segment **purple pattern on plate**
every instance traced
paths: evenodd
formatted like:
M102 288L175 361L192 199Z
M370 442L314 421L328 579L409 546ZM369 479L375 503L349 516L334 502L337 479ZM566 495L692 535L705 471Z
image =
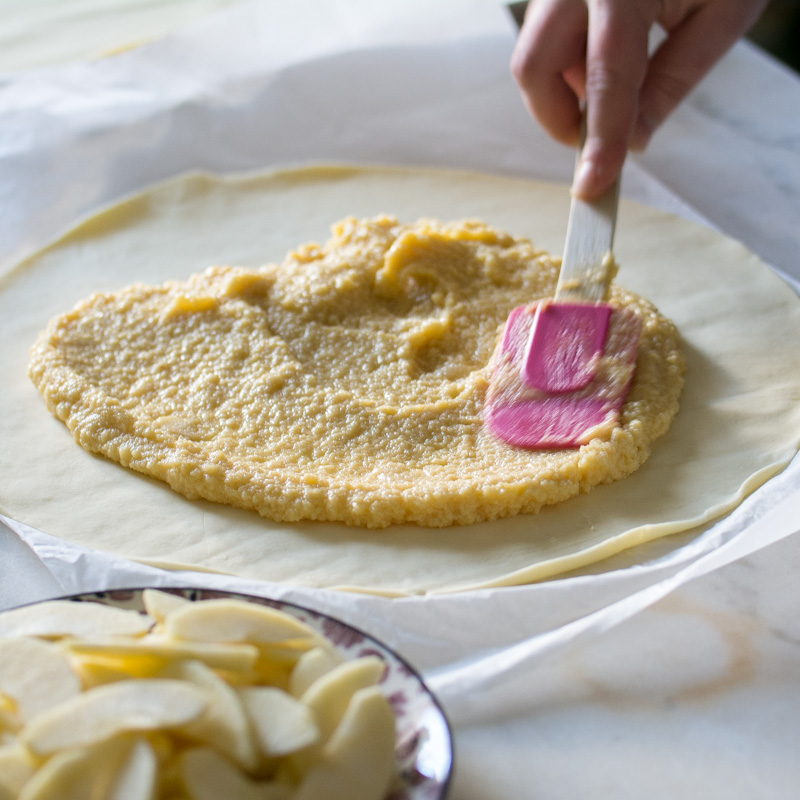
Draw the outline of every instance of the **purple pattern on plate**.
M335 644L344 648L350 648L362 643L365 636L358 631L336 620L328 618L324 618L322 624L322 631L327 638Z

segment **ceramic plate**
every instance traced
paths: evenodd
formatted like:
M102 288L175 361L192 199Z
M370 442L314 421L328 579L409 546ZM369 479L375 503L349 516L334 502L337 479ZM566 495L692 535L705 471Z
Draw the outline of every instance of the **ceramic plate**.
M397 722L397 738L396 753L399 781L386 800L443 800L447 795L453 763L452 737L449 725L439 704L416 671L392 650L367 634L333 617L287 602L216 590L159 588L194 601L225 598L235 598L281 610L309 625L329 640L346 659L354 659L368 655L379 656L387 665L381 687L394 709ZM142 588L73 595L62 599L84 602L93 602L144 612Z

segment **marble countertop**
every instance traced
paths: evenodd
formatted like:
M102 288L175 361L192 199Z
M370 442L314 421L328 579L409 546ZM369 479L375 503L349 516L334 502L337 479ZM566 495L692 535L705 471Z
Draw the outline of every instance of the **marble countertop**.
M459 763L452 797L461 800L496 798L644 798L670 800L677 797L728 800L792 798L797 796L800 741L800 624L796 611L799 601L800 537L794 536L694 581L604 635L544 663L530 672L517 714L456 726Z
M445 704L455 731L456 767L451 800L500 800L576 798L753 800L797 797L800 780L800 535L781 535L779 540L676 587L658 600L600 634L580 638L537 659L514 677L515 707L481 701ZM797 287L800 277L800 78L750 45L741 43L728 55L659 132L647 153L631 164L626 180L642 198L705 222L746 245ZM83 66L52 67L0 76L0 120L13 121L35 112L0 138L0 189L7 212L0 220L0 270L93 207L188 166L170 148L164 110L188 100L167 90L139 117L134 82L120 83L126 62L104 70ZM456 133L430 162L459 166L469 154L470 166L568 181L573 156L550 143L524 114L513 87L504 83L513 32L495 3L468 2L458 31L445 25L446 13L424 12L431 27L417 35L426 46L441 39L442 47L480 47L486 61L477 67L454 55L464 84L502 86L490 100L505 119L497 129L466 131L472 109L464 107L463 139ZM0 524L0 608L61 593L65 583L41 549L37 552ZM202 168L232 170L297 159L300 150L265 139L242 140L237 151L202 153ZM143 85L177 55L196 65L191 31L164 50L130 58ZM43 171L83 124L100 156L96 175L90 156L74 149L56 177ZM100 173L124 159L131 140L120 133L151 137L152 148L140 156L136 171L119 168L111 181ZM82 96L83 110L62 127L63 139L41 127L41 119L57 120L59 103ZM380 19L360 32L393 47L409 43ZM385 160L408 162L414 151L410 145L379 154ZM213 77L186 73L180 91L191 92ZM105 98L130 93L111 115L104 116ZM391 629L389 618L375 621L376 636ZM408 643L403 655L433 661ZM425 3L410 3L408 15L423 14ZM67 567L80 586L79 559ZM584 578L575 577L569 585L580 591ZM325 156L311 140L310 156ZM231 69L244 69L245 55ZM69 196L55 190L69 184ZM237 15L236 7L218 14ZM354 138L353 153L363 144Z

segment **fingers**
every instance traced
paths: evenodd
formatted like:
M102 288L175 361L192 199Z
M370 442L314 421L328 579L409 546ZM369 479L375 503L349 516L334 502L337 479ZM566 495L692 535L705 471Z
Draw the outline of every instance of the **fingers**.
M643 149L658 126L745 31L754 23L768 0L550 0L531 0L512 60L512 71L520 86L526 106L548 132L559 141L574 146L578 141L581 114L579 99L585 96L587 112L586 138L572 193L589 200L603 192L619 175L629 148ZM648 62L648 41L650 29L657 20L668 31L666 39Z
M637 119L631 142L632 149L644 149L655 130L698 83L711 68L757 19L766 4L766 0L709 0L693 9L677 20L663 20L669 34L651 59L645 80L640 93Z
M622 168L637 118L639 92L645 78L648 62L648 34L658 9L654 3L636 1L590 0L586 64L586 138L572 190L578 196L588 199L599 195L615 181Z
M656 0L580 0L531 0L510 65L529 111L556 140L573 146L578 143L581 117L580 98L586 97L588 110L586 143L573 192L587 198L598 195L616 179L622 167L637 115L637 97L646 71L648 32L660 6Z
M588 16L585 0L531 0L511 61L511 68L523 94L523 100L531 113L551 136L563 143L574 146L578 143L581 114L576 90L580 89L581 78L585 59Z

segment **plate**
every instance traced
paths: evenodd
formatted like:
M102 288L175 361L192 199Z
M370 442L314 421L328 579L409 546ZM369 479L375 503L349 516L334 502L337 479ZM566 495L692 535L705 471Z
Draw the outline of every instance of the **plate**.
M385 662L386 668L381 687L395 713L397 729L396 759L399 780L386 800L443 800L447 796L453 765L452 735L449 724L438 701L412 666L384 644L360 630L331 616L288 602L226 591L192 588L153 587L198 602L213 599L236 599L273 608L291 615L311 627L331 642L346 659L351 660L366 656L377 656ZM144 612L142 596L144 588L78 594L54 599L96 603Z

